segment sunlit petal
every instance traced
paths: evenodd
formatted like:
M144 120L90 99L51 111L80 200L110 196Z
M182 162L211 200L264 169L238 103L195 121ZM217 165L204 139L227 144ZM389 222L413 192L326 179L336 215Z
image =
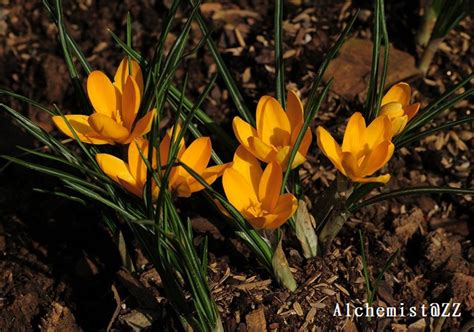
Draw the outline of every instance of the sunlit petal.
M416 115L420 108L420 103L413 103L415 104L408 105L404 107L405 114L408 116L408 121L409 121Z
M384 141L391 139L392 134L391 129L392 131L391 124L389 118L385 115L380 115L370 123L370 124L367 128L367 144L369 149L372 149L379 144ZM402 113L403 115L403 110Z
M124 57L121 62L115 74L114 79L114 84L119 90L121 92L128 76L131 75L135 80L139 88L140 96L142 96L143 90L143 78L142 74L141 69L138 63L134 60L131 61L131 69L129 66L128 57Z
M244 147L249 148L249 143L248 141L250 137L254 137L258 136L256 129L254 128L246 122L244 121L239 117L234 117L232 124L234 133L237 139Z
M309 149L310 145L312 141L312 134L310 128L308 128L305 133L301 142L300 146L298 150L305 157ZM291 145L295 145L298 136L301 129L302 125L300 125L296 127L292 133L291 141Z
M394 150L394 145L389 141L384 141L374 148L372 152L366 157L361 167L361 171L360 176L369 176L384 166L388 161L392 155Z
M274 148L264 142L258 137L250 137L248 141L249 141L249 151L255 156L259 159L263 161L268 163L275 159L276 157L276 153L277 153Z
M409 85L407 83L401 82L391 87L387 93L386 93L382 99L381 106L383 106L387 104L392 102L396 102L400 103L404 106L408 105L411 95L411 89Z
M364 178L358 177L352 178L353 183L354 182L363 183L374 183L372 182L382 183L386 184L390 179L391 178L390 174L385 174L383 175L382 175L374 177L368 177Z
M304 118L304 111L303 106L296 92L289 90L287 95L286 106L286 112L290 125L292 131L299 130L303 124Z
M280 189L282 182L282 168L275 162L271 162L273 163L268 164L264 171L262 175L259 183L258 194L259 201L262 203L262 207L264 210L271 211L275 208L279 198L280 194Z
M96 112L100 113L109 117L110 118L114 117L117 110L117 98L116 91L112 83L109 79L103 72L99 71L94 71L89 74L87 81L87 92L92 105Z
M259 162L251 153L246 150L244 146L240 145L237 149L235 153L233 158L233 162L231 167L241 174L251 186L254 193L257 195L259 183L262 174L262 170Z
M365 120L361 113L355 112L350 118L346 127L343 140L342 147L342 152L350 152L357 157L361 155L364 151L364 146L367 141L367 137Z
M342 152L340 147L338 143L334 139L327 130L319 126L316 130L317 139L317 143L322 152L333 164L340 172L346 175L345 171L341 163L341 156Z
M139 120L137 122L134 129L132 134L131 135L131 139L138 137L140 137L146 134L150 131L152 126L153 120L156 114L156 109L153 109L147 113Z
M122 99L121 105L122 103L121 113L123 122L125 127L130 130L132 126L139 109L141 100L139 88L136 82L133 77L129 76L123 88Z
M341 156L341 163L346 173L346 176L352 179L363 176L361 173L361 171L357 160L353 154L349 152L343 152Z
M269 96L263 96L260 100L257 106L256 119L257 129L258 135L266 144L270 144L276 147L289 145L291 133L290 123L286 114L277 100Z
M296 197L289 193L287 193L280 196L276 208L272 213L278 216L270 223L264 225L264 228L269 229L276 229L282 225L296 212L298 204Z
M246 181L244 177L234 169L230 167L225 170L222 177L222 182L225 194L228 200L238 211L242 211L246 209L257 202L257 198L250 184Z
M74 138L74 136L71 130L67 124L65 120L66 119L74 130L79 140L82 142L90 144L109 144L114 143L109 139L101 136L95 132L88 122L88 116L84 115L64 115L65 119L60 116L53 116L52 118L53 122L60 131L69 137Z
M126 182L130 184L136 184L135 178L134 178L129 169L127 164L122 160L114 156L109 154L100 153L96 155L96 160L99 166L106 175L119 184L119 178Z
M144 158L148 158L148 141L141 139L136 139L130 143L128 150L128 161L130 172L137 181L138 183L145 184L146 180L147 169L146 164L143 159L142 154Z
M184 152L180 159L182 163L186 164L189 168L193 169L196 173L200 174L204 171L208 164L211 156L211 142L209 137L200 137L193 141L190 145Z
M93 129L98 133L103 136L111 139L115 141L121 142L129 136L128 130L109 117L101 113L95 113L88 117L88 122Z
M291 151L292 147L290 146L286 146L279 149L276 155L275 161L285 170L287 168ZM298 150L292 163L291 169L293 169L297 167L303 163L306 159Z

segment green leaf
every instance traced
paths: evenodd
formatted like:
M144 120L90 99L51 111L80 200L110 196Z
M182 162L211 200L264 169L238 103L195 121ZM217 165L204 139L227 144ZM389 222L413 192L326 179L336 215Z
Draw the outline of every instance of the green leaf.
M418 187L406 188L395 190L377 195L366 200L349 208L349 212L354 212L363 207L385 200L399 197L404 196L412 195L429 194L436 194L449 193L447 194L474 195L474 188L463 188L441 187L428 187Z
M249 111L239 90L236 83L231 74L218 50L216 45L211 38L207 39L207 44L217 66L218 70L228 89L231 97L237 109L240 114L244 119L246 121L255 127L255 121L252 115ZM198 12L196 16L197 21L203 34L204 35L208 35L208 29L202 15ZM196 2L195 0L188 0L192 6L195 6Z
M274 35L275 57L276 81L276 96L281 105L285 110L285 88L284 71L283 48L282 32L283 18L283 0L276 0L274 8Z
M284 175L281 188L282 194L285 190L288 179L291 169L292 164L300 146L307 129L319 110L323 101L326 97L328 93L332 83L332 78L326 86L320 96L317 103L306 116L303 125L291 150L290 155L288 161L288 165Z
M395 141L397 147L400 147L408 145L416 141L419 141L424 138L437 132L446 130L459 125L466 123L474 122L474 114L457 120L448 122L438 126L422 131L418 132L414 132L410 135L405 136L403 139Z

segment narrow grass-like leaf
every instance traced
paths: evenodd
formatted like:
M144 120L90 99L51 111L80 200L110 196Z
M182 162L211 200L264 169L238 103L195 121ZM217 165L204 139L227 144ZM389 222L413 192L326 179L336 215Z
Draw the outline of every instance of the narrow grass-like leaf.
M88 206L87 205L86 201L78 197L67 194L62 192L54 191L47 190L39 188L32 188L32 191L44 194L47 194L55 196L69 200L74 202L79 203L84 206Z
M267 242L265 242L257 232L251 228L245 219L222 195L218 193L198 174L184 163L179 162L179 164L205 188L209 191L213 198L217 199L234 219L236 222L234 223L238 230L244 234L239 234L249 247L256 255L258 259L267 270L272 272L271 258L272 260L272 252Z
M399 147L405 146L417 141L419 141L425 137L433 134L437 132L446 130L459 125L466 123L474 123L474 114L457 120L448 122L438 126L422 131L418 132L414 132L410 135L405 136L402 140L395 140L396 146Z
M249 111L239 90L236 83L231 74L218 50L217 46L211 38L207 39L207 44L217 66L218 70L228 89L231 97L238 111L245 121L255 126L255 121L252 115ZM203 34L204 35L208 35L208 29L206 25L205 21L202 15L198 12L196 16L197 21ZM193 0L188 0L192 6L196 5L197 1Z
M283 178L281 189L282 194L285 190L286 186L291 169L292 164L300 146L303 138L308 128L311 121L312 121L319 110L323 101L326 97L328 93L332 83L332 78L326 86L320 96L316 105L310 111L305 118L303 125L297 137L296 141L291 150L290 155L288 161L288 165Z
M445 193L450 194L470 195L474 195L474 188L463 188L441 187L425 187L418 187L406 188L395 190L377 195L366 200L358 204L349 207L348 210L353 213L363 207L385 200L399 197L404 196L426 194L441 194Z
M379 273L376 279L373 283L371 293L371 295L369 299L369 306L371 306L372 305L375 298L375 295L377 291L381 281L385 273L391 266L393 262L398 256L400 252L400 249L397 249L389 258L385 263L382 269Z
M283 48L282 32L283 20L283 0L275 0L274 11L274 36L275 58L276 82L276 96L281 105L285 110L285 88L284 71Z
M64 24L62 8L62 0L55 0L56 7L56 11L57 23L59 34L59 38L68 71L70 77L76 93L77 94L82 105L82 109L85 114L91 114L91 108L86 96L86 94L83 88L75 65L74 64L66 39L66 29Z

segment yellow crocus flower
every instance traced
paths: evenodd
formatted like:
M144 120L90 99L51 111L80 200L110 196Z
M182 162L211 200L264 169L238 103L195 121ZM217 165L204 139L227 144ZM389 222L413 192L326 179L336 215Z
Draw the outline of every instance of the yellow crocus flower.
M282 170L279 164L274 161L270 162L262 172L259 161L242 146L239 146L234 155L233 162L231 166L224 171L222 179L223 187L228 200L246 219L255 229L275 229L279 227L289 219L295 212L297 208L297 199L290 193L280 195L280 189L282 182Z
M258 159L267 163L276 162L285 170L288 164L288 159L292 148L303 125L304 120L303 107L301 102L296 93L290 90L287 97L287 110L285 112L278 101L270 96L265 96L259 99L256 112L256 129L239 117L233 118L233 130L240 144ZM291 167L293 169L303 163L311 143L312 137L311 131L308 129L305 134Z
M143 193L143 189L146 182L146 165L141 156L139 150L146 158L148 155L148 141L141 139L137 139L130 144L128 151L128 164L116 157L108 154L97 154L96 159L100 167L106 175L129 191L142 198ZM207 167L210 160L211 152L211 142L209 137L201 137L192 142L187 149L183 139L180 143L177 159L192 169L204 179L208 184L212 184L222 173L228 164ZM168 188L179 197L189 197L193 193L205 188L181 166L173 166L168 181ZM160 152L160 162L161 166L165 167L168 161L171 137L172 130L169 130L159 146ZM159 191L153 180L153 196L155 200L158 195ZM154 150L153 169L157 169L157 152Z
M401 133L411 119L416 115L420 108L420 103L409 104L411 97L411 87L406 83L402 82L392 86L384 96L381 103L381 110L380 114L388 116L392 125L393 135L395 136Z
M75 137L64 119L66 119L76 133L80 141L91 144L128 144L136 138L144 135L150 131L152 123L156 110L150 111L134 125L141 101L143 92L143 78L139 64L132 60L129 67L127 56L121 62L115 75L113 84L102 71L92 71L87 79L87 92L95 112L89 116L85 115L76 115L54 116L52 119L56 126L66 135L70 137Z
M391 141L392 135L391 123L388 117L384 115L378 117L367 127L364 119L361 113L356 112L350 118L345 131L343 140L342 147L338 144L327 130L319 126L316 131L317 137L317 142L323 154L327 156L333 164L341 173L355 182L365 183L370 182L376 182L387 183L390 178L389 174L373 177L370 176L384 166L390 159L394 151L394 146Z
M143 192L147 177L147 167L140 153L140 150L146 158L148 155L148 148L149 144L147 140L139 138L130 143L128 150L128 163L110 154L100 153L96 155L96 160L103 172L114 181L130 192L139 197L143 197ZM153 197L156 199L159 191L155 183L153 181L152 188Z
M187 148L183 139L180 143L180 147L177 155L177 159L197 173L200 176L210 185L219 177L221 176L228 164L218 165L207 167L211 157L212 147L210 137L201 137L194 140ZM205 189L198 181L181 166L174 166L171 171L168 182L169 189L179 197L190 197L192 193ZM171 129L160 144L160 155L161 165L166 165L170 148L171 136Z

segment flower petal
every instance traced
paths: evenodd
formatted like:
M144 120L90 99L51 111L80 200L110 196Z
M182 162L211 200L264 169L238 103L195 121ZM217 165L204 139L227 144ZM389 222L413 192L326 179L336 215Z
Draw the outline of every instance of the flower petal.
M129 169L127 164L122 160L112 155L103 153L96 154L96 160L99 166L105 174L109 177L114 181L118 183L125 182L133 186L136 186L136 181Z
M251 153L246 150L244 146L240 145L237 149L234 155L233 160L231 167L241 174L244 178L250 185L255 195L258 193L259 182L263 172L260 166L259 162Z
M135 183L131 183L126 181L119 177L117 183L118 183L128 191L141 198L143 197L143 186L140 185Z
M225 170L222 177L222 182L224 191L228 200L237 210L241 212L245 210L250 206L257 202L257 198L250 185L241 174L231 167Z
M403 107L404 106L408 105L411 95L411 90L410 86L406 83L405 82L401 82L391 87L388 92L384 95L382 99L381 106L383 106L387 104L392 102L396 102L401 103Z
M96 112L100 113L109 117L110 118L114 118L117 110L117 97L116 91L112 83L109 79L103 72L99 71L94 71L89 74L87 81L87 92L92 105Z
M256 129L246 122L239 117L234 117L232 124L234 133L237 139L240 143L241 144L248 149L249 147L249 143L248 141L250 137L254 137L258 136L257 131Z
M140 66L135 60L131 60L131 73L129 66L128 57L124 57L121 62L115 74L114 79L114 85L118 88L121 93L126 82L127 77L131 74L131 75L135 80L139 88L140 96L142 95L143 91L143 78Z
M265 143L276 147L289 145L291 129L288 117L277 100L269 96L265 96L260 99L257 108L256 117L257 131L258 135Z
M408 121L409 121L416 115L420 108L420 103L416 103L414 104L408 105L404 107L405 114L408 116Z
M292 147L288 146L287 146L280 148L277 153L275 159L280 166L285 170L287 168ZM307 159L298 151L297 151L291 167L291 169L293 169L297 167L303 163Z
M301 142L300 146L298 150L303 156L306 156L312 141L312 134L310 128L308 128L305 133ZM302 125L296 127L294 131L292 133L291 142L290 140L291 145L295 145L298 136L301 129Z
M350 152L358 158L364 151L367 140L366 125L365 120L361 113L355 112L350 118L346 127L343 140L342 147L342 152Z
M395 136L399 134L403 131L406 126L408 122L408 116L406 115L400 117L392 119L391 121L392 135Z
M181 184L177 189L177 197L189 197L192 193L197 192L205 188L196 178L191 177L186 179L186 181ZM220 176L221 176L224 171L230 164L224 164L222 165L218 165L210 167L204 170L204 171L201 175L202 179L208 184L210 185Z
M375 182L382 183L386 184L390 179L391 178L390 174L383 174L385 175L376 176L376 177L354 178L350 179L354 182L363 183L371 183Z
M144 139L136 139L133 141L131 141L128 150L128 160L129 168L130 172L137 182L143 185L146 183L147 168L141 154L146 158L148 158L148 149L149 143Z
M190 145L184 152L180 160L181 162L185 164L199 174L202 174L210 160L212 147L211 146L211 141L209 137L200 137L193 141Z
M109 117L101 113L95 113L88 117L88 122L93 129L98 133L103 136L117 142L123 142L129 135L128 130Z
M244 217L252 226L254 228L258 230L264 228L265 223L270 223L278 216L274 215L270 215L258 217L253 216L253 215L245 210L241 212Z
M304 109L300 99L295 91L289 90L287 95L286 108L286 112L290 125L292 133L298 128L302 127L304 120Z
M277 208L272 212L278 216L270 222L267 221L263 226L263 228L268 229L276 229L282 225L296 212L298 203L296 197L289 193L287 193L280 196L277 204Z
M317 139L317 143L322 152L333 164L340 172L346 175L344 168L342 167L341 158L342 151L339 145L330 134L327 130L320 126L318 126L316 130Z
M133 131L131 135L131 139L138 137L140 137L148 133L151 129L154 118L156 114L156 109L153 109L145 114L140 120L138 120Z
M341 157L341 163L346 173L346 176L352 180L355 178L359 178L364 176L363 175L359 166L356 158L352 153L348 152L342 152Z
M250 137L248 141L249 141L249 151L256 157L260 160L261 160L268 163L275 159L276 157L276 150L271 146L262 141L259 137Z
M123 88L121 107L121 114L123 122L125 127L130 131L132 126L134 122L139 109L141 100L139 88L134 78L129 75Z
M282 182L282 169L276 162L272 162L267 165L262 175L259 183L258 192L258 196L259 200L262 204L263 210L270 211L274 210L278 201L280 194L280 190Z
M378 145L384 141L390 141L393 135L392 129L393 130L391 122L387 115L380 115L372 121L366 130L367 136L367 145L370 151L371 150Z
M371 175L381 168L386 164L393 154L394 150L394 145L389 141L384 141L374 148L374 149L364 160L361 166L361 170L362 170L360 175L363 177Z
M69 137L74 138L73 132L70 129L66 122L67 120L71 126L74 130L79 140L82 142L90 144L114 144L110 139L101 137L98 133L95 132L89 124L88 121L89 116L83 115L65 115L64 118L61 116L53 116L52 118L53 122L60 131Z

